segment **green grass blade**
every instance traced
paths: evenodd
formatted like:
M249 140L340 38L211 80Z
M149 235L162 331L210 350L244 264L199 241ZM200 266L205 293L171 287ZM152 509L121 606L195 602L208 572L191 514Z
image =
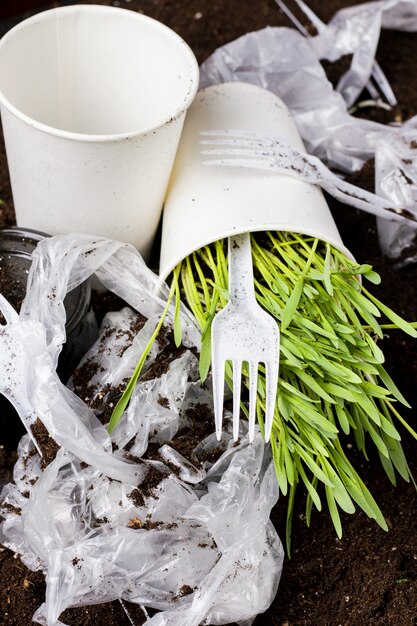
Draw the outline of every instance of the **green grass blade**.
M371 294L367 290L363 288L363 291L367 294L368 298L372 301L385 316L394 323L404 332L414 338L417 338L417 331L411 324L406 321L392 310L381 302Z
M170 306L175 290L175 285L172 285L168 296L166 305L159 321L138 362L130 380L124 392L114 408L108 425L108 431L111 435L128 405L133 392L150 350L156 339L160 331Z
M325 484L325 490L328 506L332 521L338 537L340 540L342 537L342 528L340 518L337 507L332 488Z
M281 326L282 331L286 330L290 324L298 306L301 297L303 292L304 281L304 277L300 276L297 281L289 299L288 299L286 304L282 315Z
M181 270L181 263L174 269L173 279L173 283L175 291L175 301L174 324L174 339L176 347L179 347L182 343L182 330L180 314L180 305L181 303L179 286L178 279L179 274Z

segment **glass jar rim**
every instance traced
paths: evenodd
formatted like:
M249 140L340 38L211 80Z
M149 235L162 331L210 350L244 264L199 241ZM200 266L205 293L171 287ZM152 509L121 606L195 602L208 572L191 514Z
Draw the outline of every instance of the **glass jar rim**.
M32 253L40 241L51 236L46 233L32 229L16 226L0 227L0 254L5 253L9 255L30 260ZM66 331L67 335L72 333L87 313L90 307L91 289L91 284L89 279L67 294L66 301L70 294L73 294L70 305L71 307L69 311L67 309Z

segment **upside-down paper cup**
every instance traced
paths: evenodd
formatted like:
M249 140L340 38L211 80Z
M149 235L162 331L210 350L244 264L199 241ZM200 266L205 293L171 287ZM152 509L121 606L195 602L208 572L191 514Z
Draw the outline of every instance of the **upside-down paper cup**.
M202 164L207 157L202 154L201 131L235 129L276 133L287 143L299 150L305 151L302 141L286 107L280 99L270 92L250 84L234 82L208 87L198 93L193 104L188 111L164 207L160 267L160 279L165 279L179 262L194 251L208 244L234 234L269 230L294 232L316 237L328 242L352 258L351 253L345 248L320 188L288 175L240 167L210 166Z
M132 11L104 6L76 5L50 10L29 18L8 32L0 42L0 104L13 194L18 224L53 234L67 233L74 230L126 241L135 245L144 256L148 255L157 226L186 111L194 98L198 85L198 65L190 48L176 33L157 21Z

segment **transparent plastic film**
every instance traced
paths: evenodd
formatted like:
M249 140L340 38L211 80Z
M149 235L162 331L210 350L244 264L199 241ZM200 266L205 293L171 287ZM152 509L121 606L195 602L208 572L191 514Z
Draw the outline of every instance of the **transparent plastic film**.
M0 341L5 333L23 352L10 376L34 416L38 416L57 444L51 457L43 444L38 451L28 434L19 445L13 480L1 492L1 543L20 554L27 568L44 571L47 585L46 601L34 614L34 621L45 626L63 626L62 612L67 608L122 599L159 610L147 623L153 626L192 626L250 621L270 605L278 587L284 551L268 516L279 495L271 457L257 428L254 444L249 445L245 430L237 446L233 443L230 413L225 413L225 432L220 443L215 438L211 391L198 382L198 360L194 349L201 339L189 313L184 309L180 317L186 345L177 353L170 352L170 321L153 347L128 407L110 437L106 427L116 389L126 383L154 329L164 301L153 293L159 281L132 247L105 240L75 235L52 238L39 245L21 316L9 312L7 325L1 328ZM60 304L68 288L85 279L93 271L131 305L104 317L99 339L82 360L66 388L54 378L54 360L60 346L65 321ZM56 298L46 298L54 287Z

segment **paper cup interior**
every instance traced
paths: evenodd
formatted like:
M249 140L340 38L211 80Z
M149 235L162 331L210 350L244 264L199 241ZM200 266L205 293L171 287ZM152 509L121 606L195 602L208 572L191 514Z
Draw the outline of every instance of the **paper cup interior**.
M183 113L193 99L198 83L198 67L194 56L187 44L170 29L157 21L132 11L102 6L70 6L44 12L26 20L7 33L0 42L0 90L3 103L15 112L40 124L65 132L90 135L112 135L144 132L160 126Z
M304 150L304 146L287 108L280 99L270 92L250 84L234 82L209 87L198 93L187 115L164 207L160 267L160 279L166 279L176 265L194 251L210 243L238 233L270 230L289 231L316 237L328 242L352 258L351 254L344 246L321 189L288 175L238 167L208 166L202 163L210 157L201 154L201 130L237 129L275 133L298 150Z

